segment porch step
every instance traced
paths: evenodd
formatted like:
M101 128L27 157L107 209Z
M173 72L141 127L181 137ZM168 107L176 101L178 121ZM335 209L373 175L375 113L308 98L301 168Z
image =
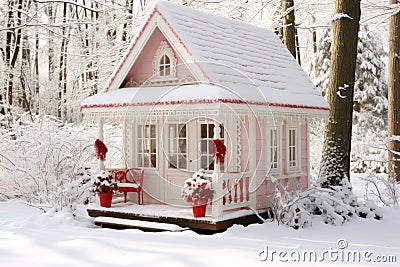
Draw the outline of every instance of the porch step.
M95 218L94 223L99 226L105 227L109 227L114 228L114 227L123 228L137 229L151 231L160 231L181 232L190 228L184 228L174 224L162 223L157 222L143 221L128 219L124 219L109 217L104 217L100 216Z

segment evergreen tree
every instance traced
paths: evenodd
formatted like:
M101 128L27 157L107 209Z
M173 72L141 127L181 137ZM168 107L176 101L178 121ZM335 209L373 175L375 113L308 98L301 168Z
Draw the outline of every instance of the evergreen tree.
M388 88L385 76L385 59L388 55L383 48L383 42L379 34L371 33L367 26L361 26L359 34L359 39L357 49L357 60L354 91L353 138L351 158L352 163L351 170L354 172L363 172L367 171L382 172L387 172L387 165L383 159L384 155L383 146L377 148L376 144L380 144L386 139L387 111L388 100L387 99ZM321 90L322 94L326 97L330 72L330 61L332 38L332 30L324 30L317 44L317 51L311 60L309 72L311 78L316 86ZM365 150L369 154L366 161Z
M363 26L360 30L357 51L356 69L354 91L354 117L355 123L364 123L369 116L368 122L371 123L369 114L377 118L382 118L383 115L386 116L387 108L387 97L388 89L384 71L385 67L384 58L388 55L383 48L382 38L378 35L370 32L367 26ZM314 83L321 91L323 96L326 97L329 79L331 62L330 61L331 54L332 34L332 30L324 30L317 47L317 52L313 57L310 63L310 76Z

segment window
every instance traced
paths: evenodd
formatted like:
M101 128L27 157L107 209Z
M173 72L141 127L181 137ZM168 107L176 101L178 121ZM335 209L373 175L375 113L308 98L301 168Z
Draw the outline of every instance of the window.
M171 63L170 59L167 55L163 54L159 62L159 66L158 75L161 77L166 77L171 75Z
M174 169L187 169L187 135L186 124L172 124L168 126L168 154L169 168Z
M289 170L292 169L296 169L300 166L298 166L299 162L298 157L298 132L297 128L288 128L288 166Z
M211 142L214 138L214 123L203 123L202 125L201 123L200 136L200 168L204 169L205 170L214 170L214 158L212 153L211 152ZM220 125L220 135L221 139L224 139L224 129L222 125ZM222 165L221 163L221 169L224 169Z
M138 125L137 129L138 155L138 167L152 167L156 168L157 160L157 148L156 125L152 124L148 124L146 125Z
M268 130L267 136L268 140L267 144L268 144L267 148L268 162L268 169L271 171L278 171L280 167L280 132L278 128L276 127L269 127Z
M153 72L155 81L164 80L172 81L176 80L177 76L176 71L177 58L175 57L175 53L166 41L162 41L154 56L153 61Z

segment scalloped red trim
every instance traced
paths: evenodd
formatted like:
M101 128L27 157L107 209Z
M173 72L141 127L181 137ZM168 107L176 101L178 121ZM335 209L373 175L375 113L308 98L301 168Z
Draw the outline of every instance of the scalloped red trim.
M239 104L256 105L263 106L280 107L301 109L324 110L329 111L329 108L301 105L286 104L274 103L263 102L251 101L238 100L224 99L218 99L214 100L208 99L204 99L202 100L173 101L161 102L154 102L132 103L108 104L101 104L85 105L81 106L81 109L92 108L112 108L123 107L146 106L156 106L169 105L192 104L207 104L218 103Z

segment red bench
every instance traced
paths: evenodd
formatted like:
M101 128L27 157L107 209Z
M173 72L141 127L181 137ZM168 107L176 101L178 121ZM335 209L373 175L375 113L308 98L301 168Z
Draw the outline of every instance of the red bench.
M138 196L138 204L141 205L143 204L143 194L142 190L143 182L144 170L139 168L129 168L131 169L116 171L114 177L117 184L118 191L124 193L124 201L126 204L127 198L127 193L130 192L136 192Z

